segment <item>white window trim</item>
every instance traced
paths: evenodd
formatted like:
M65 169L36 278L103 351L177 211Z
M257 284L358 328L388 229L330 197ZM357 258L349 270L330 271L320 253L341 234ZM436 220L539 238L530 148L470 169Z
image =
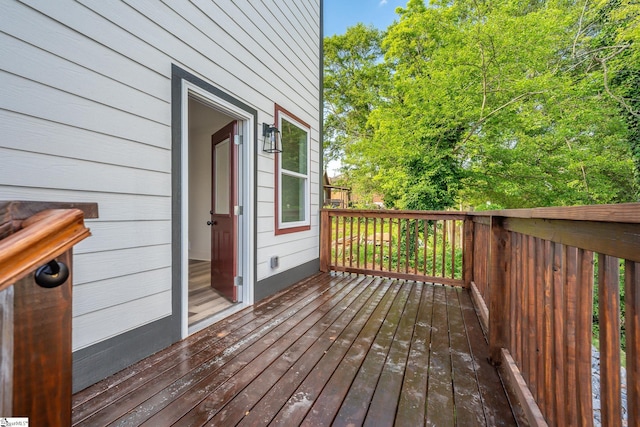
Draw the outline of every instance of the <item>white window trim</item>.
M311 131L310 127L288 114L283 109L278 109L278 121L277 125L278 129L282 129L282 118L286 119L287 121L305 131L307 138L306 144L307 174L302 174L282 168L282 162L280 157L277 163L278 189L278 203L277 207L278 213L278 230L284 230L302 227L310 227L311 197L310 185L311 177L311 151L310 147L311 141L310 135ZM304 221L288 222L283 222L282 201L282 174L294 177L305 179L305 209L304 213L305 217Z

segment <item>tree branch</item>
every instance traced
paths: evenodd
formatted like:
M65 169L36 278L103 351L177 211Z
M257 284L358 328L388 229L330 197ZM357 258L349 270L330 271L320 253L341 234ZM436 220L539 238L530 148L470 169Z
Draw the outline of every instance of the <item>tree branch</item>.
M466 137L462 140L460 144L461 146L465 144L477 130L479 127L491 117L499 112L505 108L511 105L528 96L544 93L546 91L537 91L533 92L528 92L520 95L514 98L502 105L493 110L485 116L480 118L474 125L469 132Z
M577 43L581 33L582 33L582 27L584 16L585 16L589 0L585 0L585 2L579 19L577 32L573 42L572 51L572 57L576 58L576 49Z
M633 116L640 118L640 111L635 111L633 107L626 102L624 98L616 95L612 92L609 86L609 81L607 60L611 59L626 49L630 45L624 45L619 49L615 52L604 58L596 58L597 61L601 63L603 70L603 78L604 88L607 94L616 101Z

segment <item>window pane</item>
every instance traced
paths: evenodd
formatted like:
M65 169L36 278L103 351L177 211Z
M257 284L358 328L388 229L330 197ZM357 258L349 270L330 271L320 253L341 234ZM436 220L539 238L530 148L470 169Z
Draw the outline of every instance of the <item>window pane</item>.
M282 167L284 169L302 174L307 174L307 132L283 118L281 122L281 137L283 152L281 153Z
M305 208L306 204L305 195L306 179L295 177L283 174L281 175L282 183L282 198L281 203L282 221L283 223L292 222L305 221Z
M227 140L216 145L214 149L215 151L215 176L214 180L215 190L214 198L215 214L230 214L230 203L229 190L231 177L230 174L230 149L229 138Z

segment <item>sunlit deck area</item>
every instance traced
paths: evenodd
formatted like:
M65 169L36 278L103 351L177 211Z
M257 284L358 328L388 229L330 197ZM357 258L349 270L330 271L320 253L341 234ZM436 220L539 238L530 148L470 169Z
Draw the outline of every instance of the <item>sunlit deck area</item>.
M246 309L75 395L73 399L73 425L231 425L394 425L517 425L497 371L487 362L488 348L468 292L460 288L342 273L316 275L254 307Z

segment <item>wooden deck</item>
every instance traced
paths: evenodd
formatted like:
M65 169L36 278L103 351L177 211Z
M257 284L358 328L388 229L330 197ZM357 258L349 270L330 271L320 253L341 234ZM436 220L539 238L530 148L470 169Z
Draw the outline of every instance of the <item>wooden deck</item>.
M517 425L496 371L487 361L488 349L468 293L461 289L415 282L342 274L320 274L260 304L242 311L75 395L73 399L73 424L81 426L130 425L160 426L165 425L304 425L311 426L340 425L439 425L482 426Z

